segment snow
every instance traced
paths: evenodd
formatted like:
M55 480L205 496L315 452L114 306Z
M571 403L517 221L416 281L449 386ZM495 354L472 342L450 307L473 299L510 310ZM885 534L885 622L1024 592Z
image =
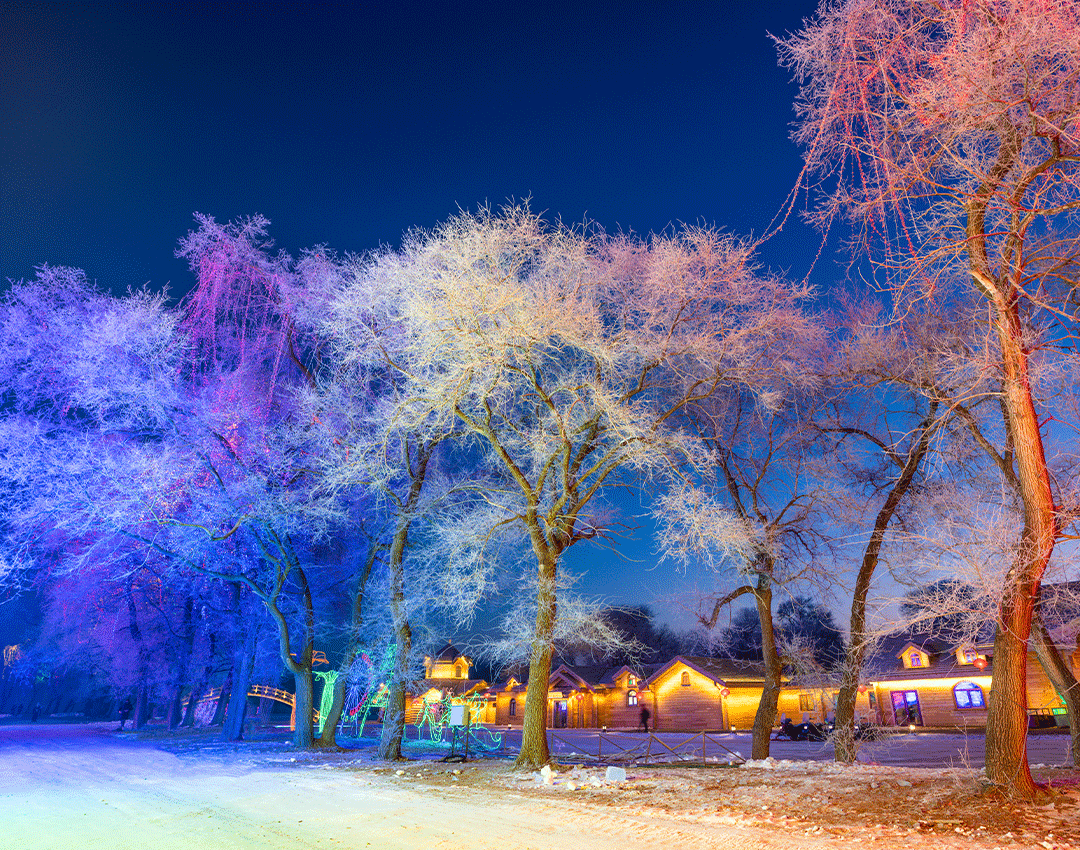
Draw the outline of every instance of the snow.
M231 745L203 731L118 733L114 724L0 726L0 804L5 850L230 848L542 848L586 850L644 843L657 848L849 848L856 842L925 850L951 848L1080 850L1080 775L1068 768L1038 767L1035 775L1059 788L1054 796L1029 805L1010 804L986 793L979 768L963 766L954 753L981 754L973 735L956 751L958 736L906 736L876 745L875 762L844 767L827 760L827 748L775 747L775 757L734 768L719 764L623 765L625 780L602 763L564 763L549 771L516 771L507 759L485 759L450 765L437 760L447 749L409 743L410 762L378 762L370 738L354 751L313 753L296 751L279 735ZM1040 762L1052 765L1066 738L1030 738ZM881 763L886 759L928 761L937 753L936 767ZM748 753L748 738L728 742Z

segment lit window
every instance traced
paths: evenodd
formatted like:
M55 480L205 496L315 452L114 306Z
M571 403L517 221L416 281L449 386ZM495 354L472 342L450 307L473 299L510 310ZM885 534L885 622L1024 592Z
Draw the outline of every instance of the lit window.
M800 711L807 712L816 710L816 701L813 694L804 693L799 695L799 703Z
M977 658L977 654L975 650L971 649L967 649L963 651L963 658L965 664L974 664Z
M913 668L923 666L921 653L914 651L909 654L909 666Z
M633 687L637 686L638 682L637 678L631 673L628 677L628 686Z
M460 665L454 668L454 678L463 678L462 673L462 669Z
M690 675L688 671L683 671L681 677L681 686L690 686Z
M959 682L953 689L955 704L958 709L984 708L985 704L984 695L982 690L979 686L972 682Z
M636 706L638 703L638 694L636 690L631 690L627 692L627 706Z
M509 716L513 717L516 716L516 712L517 706L516 699L511 698L509 702Z

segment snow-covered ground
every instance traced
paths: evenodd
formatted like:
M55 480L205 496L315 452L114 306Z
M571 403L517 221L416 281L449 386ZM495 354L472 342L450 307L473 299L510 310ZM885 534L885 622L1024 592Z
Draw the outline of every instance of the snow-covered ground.
M625 781L607 780L604 766L568 761L552 776L514 770L508 760L490 759L448 765L437 760L446 750L412 744L409 763L387 764L376 760L370 743L346 753L297 753L279 736L242 744L224 744L206 732L117 734L114 724L54 725L0 725L0 844L5 850L263 848L544 848L576 850L644 845L655 848L847 848L868 843L924 850L948 848L1080 848L1080 777L1070 769L1038 767L1036 775L1062 789L1054 797L1031 806L1011 805L984 793L978 769L962 766L957 736L907 735L875 745L874 762L847 768L833 765L822 745L776 741L773 761L740 767L630 766ZM1050 765L1064 760L1065 737L1030 738L1034 761ZM981 760L981 738L967 741L967 762ZM725 745L748 754L748 738L724 736Z

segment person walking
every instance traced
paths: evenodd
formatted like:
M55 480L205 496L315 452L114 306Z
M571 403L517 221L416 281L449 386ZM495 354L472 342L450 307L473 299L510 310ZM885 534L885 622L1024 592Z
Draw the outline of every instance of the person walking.
M649 732L649 727L650 713L645 705L642 705L640 711L640 726L646 734Z

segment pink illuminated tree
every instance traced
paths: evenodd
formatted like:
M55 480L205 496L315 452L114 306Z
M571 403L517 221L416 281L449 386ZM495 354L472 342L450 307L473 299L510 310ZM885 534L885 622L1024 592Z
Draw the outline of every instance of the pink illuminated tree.
M875 280L895 294L900 312L917 300L964 282L982 299L989 316L995 356L985 365L996 372L1010 452L1022 502L1023 525L999 605L987 733L987 774L993 783L1028 798L1036 791L1026 760L1026 661L1032 616L1042 577L1062 530L1047 462L1043 418L1052 412L1048 398L1040 397L1033 371L1055 341L1067 345L1074 326L1074 289L1080 245L1074 221L1080 198L1080 9L1069 0L848 0L824 4L802 31L780 42L781 58L801 80L796 139L805 152L806 175L823 194L813 218L824 224L849 215L858 245L874 263Z

